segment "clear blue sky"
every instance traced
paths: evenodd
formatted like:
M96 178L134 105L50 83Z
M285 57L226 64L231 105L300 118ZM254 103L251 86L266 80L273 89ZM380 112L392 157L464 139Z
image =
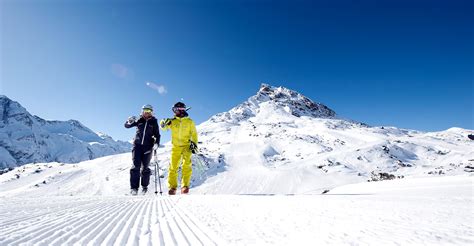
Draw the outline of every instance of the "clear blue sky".
M443 130L454 126L473 129L474 37L474 1L399 0L389 1L177 1L48 1L2 0L0 4L1 14L1 74L0 93L18 101L32 113L44 118L61 120L76 119L96 131L102 131L117 139L129 140L135 131L123 128L123 123L129 115L138 114L142 105L148 103L155 106L158 118L171 116L171 106L180 99L192 107L190 115L199 124L218 112L226 111L255 94L262 82L293 89L333 109L341 116L374 125L387 125L426 131ZM147 86L145 82L151 82L165 89L161 94Z

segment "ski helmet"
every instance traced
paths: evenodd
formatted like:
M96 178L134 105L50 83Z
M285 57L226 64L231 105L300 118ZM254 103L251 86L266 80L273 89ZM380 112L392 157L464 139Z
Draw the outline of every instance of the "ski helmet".
M186 106L185 104L181 102L176 102L178 103L175 103L172 109L172 110L175 114L180 115L184 114L186 111Z
M153 106L149 104L144 105L142 107L142 111L149 110L149 111L153 111Z
M178 107L182 108L186 108L186 105L185 104L181 102L178 102L174 104L174 107L178 108Z

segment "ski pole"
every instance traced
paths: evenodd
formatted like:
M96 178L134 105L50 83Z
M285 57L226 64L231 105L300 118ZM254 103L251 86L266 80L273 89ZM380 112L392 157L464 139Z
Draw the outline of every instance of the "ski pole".
M154 174L155 176L155 194L157 194L157 169L156 154L156 150L154 150L154 154L155 170Z
M155 172L155 194L157 194L158 193L157 188L157 179L160 186L160 195L162 195L161 178L159 174L159 166L157 157L156 152L156 150L154 150Z

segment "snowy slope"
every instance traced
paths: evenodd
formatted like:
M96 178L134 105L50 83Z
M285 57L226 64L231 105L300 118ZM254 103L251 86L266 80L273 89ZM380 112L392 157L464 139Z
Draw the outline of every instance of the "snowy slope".
M13 197L24 197L59 196L107 196L120 194L121 195L128 194L129 190L129 173L132 157L130 153L107 156L75 164L53 163L45 163L27 164L16 168L12 171L0 175L0 196Z
M34 244L43 245L70 245L74 244L107 245L299 245L445 245L470 245L474 244L473 181L472 176L434 177L365 183L361 185L351 185L338 188L327 195L266 196L244 195L179 195L174 197L149 194L145 196L66 196L2 197L5 192L0 192L0 245ZM122 177L124 184L128 177Z
M76 120L62 121L47 121L37 116L33 116L17 102L10 100L8 97L0 95L0 169L7 167L13 167L28 163L37 162L50 162L55 161L73 163L108 155L126 152L130 150L131 144L120 141L115 141L110 137L104 134L99 133L95 133Z
M213 195L209 192L205 195L196 194L194 188L188 196L179 195L175 197L155 195L152 181L150 194L135 197L124 195L128 190L129 171L131 155L127 154L104 157L76 164L46 163L24 165L0 176L0 245L36 244L41 245L101 244L106 245L290 245L300 244L337 245L343 244L398 245L441 244L472 245L474 241L474 224L473 201L474 179L470 173L443 177L438 176L418 178L410 177L391 181L367 182L336 187L324 195ZM245 181L252 183L254 177L248 176ZM161 157L165 149L160 149Z

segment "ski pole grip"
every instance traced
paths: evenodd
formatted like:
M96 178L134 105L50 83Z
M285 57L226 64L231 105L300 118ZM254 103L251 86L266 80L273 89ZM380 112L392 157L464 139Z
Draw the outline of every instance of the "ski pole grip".
M196 142L195 144L192 140L190 143L190 149L193 154L196 154L198 152L198 148L196 144Z

